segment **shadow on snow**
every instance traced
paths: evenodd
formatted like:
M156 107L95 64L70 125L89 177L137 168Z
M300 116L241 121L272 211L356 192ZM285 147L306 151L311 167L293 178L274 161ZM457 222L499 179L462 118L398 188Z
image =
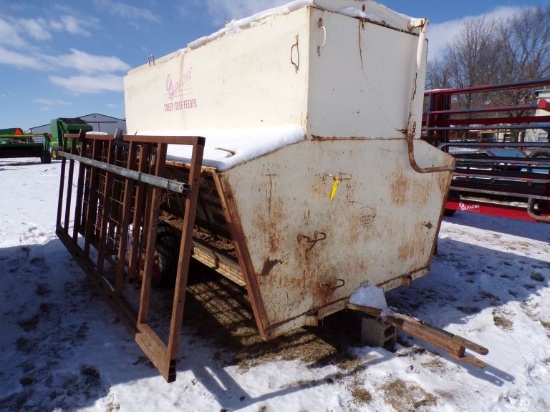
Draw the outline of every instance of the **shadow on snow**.
M0 410L28 410L75 409L91 405L101 399L107 402L111 386L152 377L162 380L103 299L95 291L59 240L53 240L43 245L24 245L0 249L1 324L0 347L3 368L0 372ZM238 408L311 387L329 384L357 370L381 363L395 355L383 350L376 350L383 355L375 359L355 361L350 349L359 346L359 327L356 319L347 312L328 317L318 329L301 328L272 341L264 342L259 338L245 290L202 267L192 265L185 309L182 342L178 364L179 379L165 390L181 390L200 382L224 408ZM463 324L474 314L512 302L524 302L540 290L548 287L548 262L444 238L439 240L439 253L434 259L430 275L414 282L412 287L395 289L387 294L388 304L442 328L454 324ZM328 375L319 380L296 383L259 397L252 397L225 369L232 366L244 371L275 359L301 359L310 368L353 363L351 367L336 375ZM497 386L514 377L490 365L483 371L463 364L472 373ZM163 313L172 297L172 291L160 290L154 293L152 307ZM191 372L195 379L183 378L182 372ZM518 236L529 237L519 229L513 229Z

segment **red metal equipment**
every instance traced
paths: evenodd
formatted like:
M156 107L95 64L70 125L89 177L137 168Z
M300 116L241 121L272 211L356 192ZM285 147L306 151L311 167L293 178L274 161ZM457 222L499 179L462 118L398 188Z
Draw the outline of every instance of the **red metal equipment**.
M536 94L544 94L544 89L550 86L550 78L499 85L485 85L454 89L439 89L425 92L425 109L423 119L422 138L456 157L457 162L446 207L449 213L456 210L538 222L550 222L550 103L542 97L536 103ZM499 103L510 101L511 95L520 96L534 103L511 104Z

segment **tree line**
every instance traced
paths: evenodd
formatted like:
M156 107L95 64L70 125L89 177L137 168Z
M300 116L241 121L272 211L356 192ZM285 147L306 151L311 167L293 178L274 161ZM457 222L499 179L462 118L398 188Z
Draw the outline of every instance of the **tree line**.
M550 77L550 6L540 6L527 9L509 18L492 18L482 17L466 22L457 36L444 50L442 54L428 61L426 80L426 89L447 88L458 88L486 84L503 84ZM491 104L521 104L532 102L533 96L532 91L522 89L499 94L491 98ZM471 106L481 102L462 102L462 106Z

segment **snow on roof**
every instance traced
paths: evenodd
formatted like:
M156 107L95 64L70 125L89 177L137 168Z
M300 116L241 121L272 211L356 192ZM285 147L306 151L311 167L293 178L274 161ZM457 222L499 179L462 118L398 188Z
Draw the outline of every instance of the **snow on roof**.
M203 37L191 42L187 46L188 49L196 49L212 41L222 37L231 35L249 27L262 24L278 16L287 14L304 7L312 7L345 15L352 17L364 19L401 30L409 31L413 30L426 20L420 19L416 19L394 11L371 0L296 0L281 6L262 11L251 16L236 20L229 21L224 28L208 36ZM185 49L180 51L185 53Z
M203 159L203 165L217 168L219 171L226 170L236 165L250 160L305 139L305 132L301 127L293 125L280 125L270 127L243 129L196 129L181 131L168 131L140 132L139 135L188 136L201 136L206 138ZM167 160L190 162L192 149L189 145L168 145Z

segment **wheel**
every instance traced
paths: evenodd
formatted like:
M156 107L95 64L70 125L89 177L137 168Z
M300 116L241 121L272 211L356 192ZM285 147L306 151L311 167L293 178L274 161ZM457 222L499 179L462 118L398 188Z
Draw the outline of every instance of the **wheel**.
M542 148L535 150L528 155L529 158L550 158L550 149Z
M41 162L46 164L51 163L51 155L49 151L44 150L41 155L40 158Z
M447 217L453 217L456 211L457 210L445 208L443 214L443 215Z
M169 225L160 221L157 228L155 254L155 262L152 280L152 285L159 287L170 287L174 285L176 278L180 243L180 239L176 231Z

